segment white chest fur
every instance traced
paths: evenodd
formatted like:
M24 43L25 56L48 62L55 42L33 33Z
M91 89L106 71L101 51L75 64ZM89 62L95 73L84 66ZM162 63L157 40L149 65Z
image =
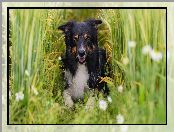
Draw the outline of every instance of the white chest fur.
M84 91L87 86L87 82L89 78L89 76L87 68L85 65L86 64L78 64L78 66L77 70L75 74L75 76L71 76L73 75L68 71L70 70L65 71L65 78L67 79L69 86L69 88L67 89L69 93L72 98L72 99L76 99L83 98L84 94Z

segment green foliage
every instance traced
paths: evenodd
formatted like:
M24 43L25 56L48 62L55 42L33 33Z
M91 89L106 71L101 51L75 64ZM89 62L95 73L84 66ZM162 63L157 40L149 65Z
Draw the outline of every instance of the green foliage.
M138 9L134 10L117 9L113 10L94 10L90 9L76 10L53 10L10 10L10 57L10 91L12 94L10 98L10 123L14 123L18 124L23 123L63 124L84 124L88 123L97 124L117 123L116 117L119 113L124 116L124 123L140 123L144 124L149 123L166 123L166 35L166 26L165 10L152 10L154 9L142 10ZM78 101L72 109L67 108L64 104L62 93L65 86L62 74L62 62L58 59L65 51L65 47L63 34L57 30L58 26L70 20L82 21L91 18L101 19L103 23L99 28L99 45L107 50L108 63L112 66L108 71L111 77L103 78L103 81L106 81L111 91L110 96L113 102L109 102L101 93L95 91L86 92L84 102ZM162 52L163 56L159 62L154 61L149 55L143 55L142 50L145 45L150 45L156 51ZM100 100L105 100L107 104L107 110L101 110L99 106ZM16 101L16 93L22 91L24 94L24 99ZM131 42L137 43L135 47L130 47L129 44ZM119 85L123 87L123 91L118 89ZM129 61L125 64L125 58ZM87 108L90 103L90 109Z

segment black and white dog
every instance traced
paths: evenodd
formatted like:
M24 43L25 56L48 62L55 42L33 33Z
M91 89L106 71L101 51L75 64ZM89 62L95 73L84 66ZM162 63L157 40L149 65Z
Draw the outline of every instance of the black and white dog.
M102 24L102 21L100 20L91 19L83 22L78 23L74 21L70 21L63 25L58 27L58 29L62 30L65 36L66 51L65 55L62 60L65 68L65 75L64 75L67 82L67 87L65 91L64 89L63 95L65 100L65 104L72 108L73 105L75 100L79 99L83 99L85 89L88 88L97 89L104 92L104 94L108 94L109 93L109 89L107 87L105 82L100 82L102 77L106 76L105 75L106 54L105 50L98 47L98 43L97 36L98 36L97 29L98 24Z

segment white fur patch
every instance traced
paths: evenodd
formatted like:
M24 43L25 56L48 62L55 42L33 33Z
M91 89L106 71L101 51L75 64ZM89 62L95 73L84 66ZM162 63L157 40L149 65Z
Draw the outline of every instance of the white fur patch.
M70 87L66 90L72 98L72 99L76 99L83 98L84 94L85 87L86 89L87 87L87 82L89 78L89 76L87 68L85 65L86 64L78 64L78 66L77 70L74 77L73 75L72 77L72 75L69 70L65 71L65 78L67 79L69 86ZM65 100L66 102L66 99Z

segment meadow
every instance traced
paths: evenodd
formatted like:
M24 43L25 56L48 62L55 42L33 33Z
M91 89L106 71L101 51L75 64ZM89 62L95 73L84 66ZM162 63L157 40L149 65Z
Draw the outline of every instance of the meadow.
M166 11L161 9L91 9L34 9L16 9L10 10L9 17L9 67L9 123L12 124L123 124L166 124ZM111 68L107 68L109 75L101 80L107 82L110 89L110 95L105 99L101 93L96 93L93 97L93 92L89 92L85 94L84 102L77 102L74 108L67 108L64 104L62 93L65 86L65 82L62 76L63 69L62 68L61 56L65 51L64 37L61 31L57 30L58 26L70 20L83 21L89 18L101 19L103 22L99 27L98 32L99 45L107 50L107 61Z

